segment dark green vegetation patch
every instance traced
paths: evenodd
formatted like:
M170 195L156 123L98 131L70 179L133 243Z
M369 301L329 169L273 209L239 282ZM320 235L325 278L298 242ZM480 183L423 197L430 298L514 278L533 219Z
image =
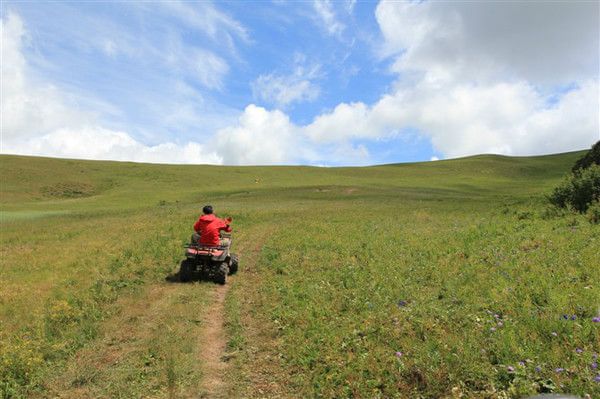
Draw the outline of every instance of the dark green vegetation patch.
M94 186L90 184L78 182L62 182L49 186L45 186L40 189L43 195L47 197L60 198L78 198L91 196L96 193Z

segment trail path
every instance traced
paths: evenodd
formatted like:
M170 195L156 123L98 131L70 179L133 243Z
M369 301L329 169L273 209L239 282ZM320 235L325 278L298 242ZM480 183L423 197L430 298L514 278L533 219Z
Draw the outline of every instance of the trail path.
M226 329L226 300L228 293L237 280L243 278L246 267L253 270L263 244L270 234L269 230L252 235L258 228L254 225L252 230L241 233L233 248L240 257L240 275L230 276L226 285L221 286L208 282L188 284L160 281L147 283L141 291L123 295L112 305L110 315L99 324L98 337L75 352L57 374L46 381L46 392L38 397L67 398L107 398L116 397L175 398L228 398L231 393L227 377L231 365L226 352L229 338ZM247 236L254 236L252 242L248 244Z
M263 244L271 235L274 227L254 226L254 234L250 234L252 239L241 239L237 242L238 246L234 246L234 250L239 256L241 265L240 274L228 279L227 285L221 286L215 286L210 308L203 314L204 327L200 336L199 345L202 349L200 355L203 366L203 375L201 387L201 398L229 398L233 391L228 386L226 377L231 366L227 349L228 336L225 326L225 318L226 314L225 303L229 291L236 283L236 279L241 278L245 279L249 277L248 273L254 273Z
M201 397L210 398L225 398L225 384L223 377L229 364L225 360L225 354L227 343L227 337L224 326L225 298L230 287L233 282L231 277L227 284L222 286L215 286L211 303L207 310L203 315L203 328L199 337L198 345L201 349L200 353L201 363L203 367L201 390Z

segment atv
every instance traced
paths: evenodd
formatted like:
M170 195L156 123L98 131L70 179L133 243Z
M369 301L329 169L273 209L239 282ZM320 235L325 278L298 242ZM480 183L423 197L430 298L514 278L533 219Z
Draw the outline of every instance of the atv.
M181 262L179 274L181 282L188 282L192 280L211 280L222 285L226 283L227 276L236 273L238 269L238 256L230 252L231 242L231 234L221 234L222 238L229 238L230 242L229 246L207 246L200 244L195 236L192 236L190 244L185 245L185 255L186 259Z

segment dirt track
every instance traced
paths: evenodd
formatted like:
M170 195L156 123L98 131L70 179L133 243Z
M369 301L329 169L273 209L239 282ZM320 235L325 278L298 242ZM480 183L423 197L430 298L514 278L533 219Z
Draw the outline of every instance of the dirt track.
M110 315L99 324L98 337L75 352L67 361L62 372L45 382L47 393L39 397L79 398L124 397L214 398L230 398L232 391L229 386L228 372L233 362L228 362L225 304L228 293L237 280L244 277L245 270L253 270L264 241L269 236L269 232L261 232L250 245L251 249L246 252L247 242L241 233L239 241L234 243L234 251L240 255L241 263L239 275L230 276L226 285L221 286L210 282L180 284L177 275L172 275L168 280L147 284L140 291L124 295L111 305Z
M231 283L233 279L229 279L229 284L222 286L215 286L211 303L207 310L203 315L203 327L199 338L198 345L201 349L200 354L201 362L203 366L203 375L201 387L202 397L211 398L217 398L226 397L225 381L223 380L228 364L224 359L227 343L227 337L224 326L224 307L225 299Z

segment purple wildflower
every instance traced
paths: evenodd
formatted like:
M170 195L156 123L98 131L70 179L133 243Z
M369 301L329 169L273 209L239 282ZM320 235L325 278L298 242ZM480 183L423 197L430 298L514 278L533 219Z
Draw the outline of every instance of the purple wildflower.
M594 379L595 382L600 382L600 374L598 374Z
M539 373L540 371L541 373L541 369L542 370L540 366L536 366L534 370Z
M404 300L400 300L399 302L398 300L397 306L399 307L403 307L407 306L408 302Z
M568 318L569 318L567 314L563 314L562 317L563 319L568 320Z
M513 371L515 370L514 367L510 366L509 366L508 365L507 370L509 373L515 372Z
M576 315L572 315L571 318L571 320L576 320L577 318L577 316Z
M595 362L591 363L590 367L593 369L597 369L598 365L596 361L593 361Z
M403 356L403 353L399 351L398 350L395 354L395 356L399 358Z
M580 348L576 348L576 353L582 353L583 351L584 350Z
M556 374L557 373L560 373L564 371L564 368L559 368L561 367L555 369Z
M558 335L556 332L552 332L551 335L555 337L559 336Z
M593 321L591 322L598 323L600 322L600 317L595 317L591 320Z
M527 364L523 361L519 361L518 365L519 364L520 366L524 366Z
M492 315L497 319L498 319L501 317L497 314Z

